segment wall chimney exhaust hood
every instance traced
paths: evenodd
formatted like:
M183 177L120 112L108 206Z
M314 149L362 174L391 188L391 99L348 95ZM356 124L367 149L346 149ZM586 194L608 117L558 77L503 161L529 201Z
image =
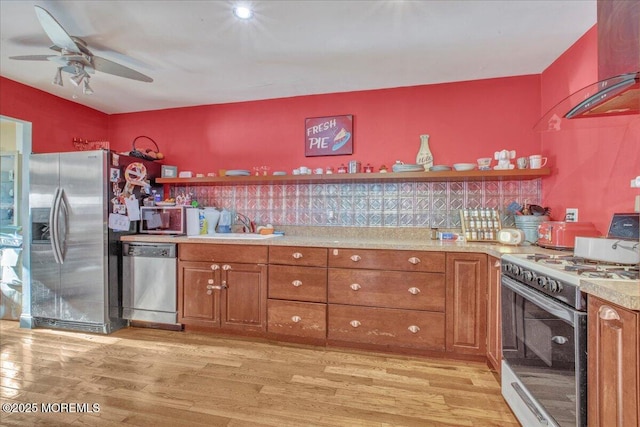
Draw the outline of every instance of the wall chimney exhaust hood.
M599 81L572 94L554 107L539 121L535 128L540 131L551 130L560 130L562 121L566 119L605 117L640 114L640 1L616 0L598 0L597 6L598 34L598 67Z

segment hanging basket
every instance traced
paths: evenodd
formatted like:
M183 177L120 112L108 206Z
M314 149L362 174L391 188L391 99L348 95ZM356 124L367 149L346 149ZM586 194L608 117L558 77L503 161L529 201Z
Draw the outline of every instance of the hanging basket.
M159 148L156 142L151 138L147 136L138 136L133 140L132 149L129 155L133 157L140 158L146 160L153 161L158 160L156 156L159 151ZM156 149L148 149L144 150L136 148L136 141L141 138L145 138L151 141ZM150 155L151 152L154 155Z

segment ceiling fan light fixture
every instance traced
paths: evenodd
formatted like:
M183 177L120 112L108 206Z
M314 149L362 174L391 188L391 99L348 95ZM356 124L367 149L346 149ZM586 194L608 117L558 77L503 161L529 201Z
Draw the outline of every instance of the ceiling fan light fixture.
M52 82L52 84L57 85L62 87L63 86L62 71L62 67L58 67L57 70Z
M250 7L243 5L238 5L233 8L233 14L238 18L244 20L248 20L252 18L253 16L253 11Z
M81 72L71 76L70 79L71 83L75 85L75 86L79 86L81 84L85 77L85 73Z

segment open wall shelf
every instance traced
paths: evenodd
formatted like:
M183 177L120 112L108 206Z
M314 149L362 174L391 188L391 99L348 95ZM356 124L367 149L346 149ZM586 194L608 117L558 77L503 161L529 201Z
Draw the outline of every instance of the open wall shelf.
M489 181L530 180L549 176L552 171L548 168L537 169L490 170L486 171L477 170L467 171L417 172L385 173L328 174L319 175L245 176L204 177L184 178L159 178L155 181L160 184L201 185L218 185L253 184L294 183L298 184L305 183L344 183L367 182L436 181Z

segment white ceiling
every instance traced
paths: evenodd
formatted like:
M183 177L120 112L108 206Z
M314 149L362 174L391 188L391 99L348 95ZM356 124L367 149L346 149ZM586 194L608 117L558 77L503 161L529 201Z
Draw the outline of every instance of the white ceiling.
M357 1L287 1L253 0L255 18L246 23L232 16L233 1L105 1L46 1L0 0L0 75L62 97L106 113L119 113L315 94L407 86L541 73L596 22L596 0L404 1L399 0ZM10 56L51 54L49 40L39 23L34 8L36 4L48 10L70 35L84 39L94 54L134 69L153 78L153 83L145 83L98 72L90 78L95 95L85 96L65 79L64 87L51 85L57 65L48 61L11 61Z

